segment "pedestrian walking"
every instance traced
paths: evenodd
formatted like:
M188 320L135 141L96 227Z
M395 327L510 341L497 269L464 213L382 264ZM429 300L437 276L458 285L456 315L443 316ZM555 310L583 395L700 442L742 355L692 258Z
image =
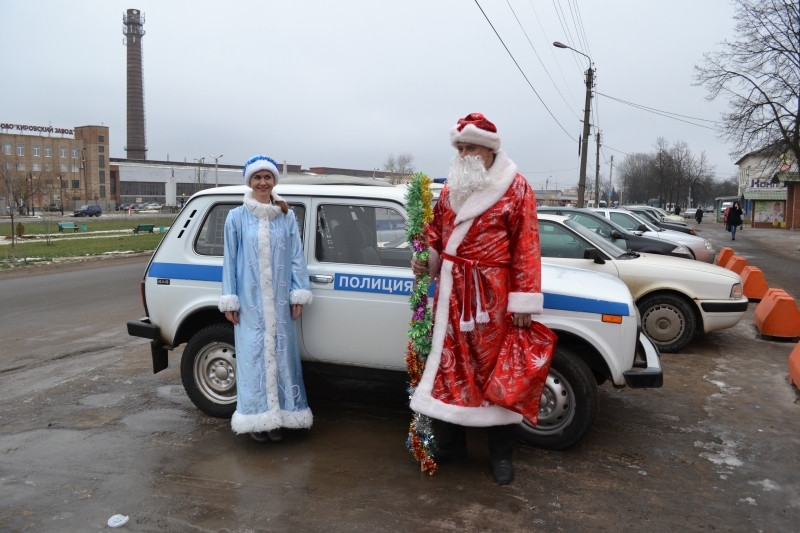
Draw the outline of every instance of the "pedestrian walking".
M519 412L500 406L498 400L490 401L486 386L492 377L505 339L517 334L535 343L541 324L532 324L531 315L542 313L541 264L535 194L525 179L517 171L517 167L502 150L497 128L480 113L471 113L451 129L450 140L459 153L452 160L447 182L434 209L434 218L428 227L430 254L427 263L412 260L412 269L416 275L428 272L439 280L435 300L432 346L421 381L411 400L412 410L438 420L436 435L437 448L431 455L437 463L467 456L465 426L487 427L494 480L501 485L509 484L515 475L511 459L518 425L524 418ZM540 395L538 391L529 402L530 419L535 421ZM513 368L508 372L521 374L523 369ZM549 368L548 359L542 382Z
M675 216L676 215L680 215L681 209L681 207L677 204L675 204L674 209Z
M703 217L704 213L702 208L698 207L695 213L695 218L698 224L702 222Z
M739 201L735 201L732 206L728 212L726 221L728 232L729 230L732 236L732 240L735 240L736 231L737 227L741 228L742 224L742 216L743 212L739 205Z
M294 321L301 315L303 306L311 303L312 295L297 222L287 203L272 190L279 178L277 163L269 157L258 155L246 161L243 172L244 181L251 188L244 195L243 205L231 210L226 220L224 235L223 285L219 308L235 326L237 407L231 421L233 431L238 434L247 433L257 442L282 441L281 428L310 428L313 420L307 401L300 362L299 345Z

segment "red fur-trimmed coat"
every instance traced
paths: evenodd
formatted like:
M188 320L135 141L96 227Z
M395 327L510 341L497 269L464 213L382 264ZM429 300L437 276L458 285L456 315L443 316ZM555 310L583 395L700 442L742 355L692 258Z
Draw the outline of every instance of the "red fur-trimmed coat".
M435 300L432 346L422 378L411 400L412 410L434 418L465 426L488 426L521 423L522 415L492 404L483 397L483 390L494 368L502 342L511 323L508 313L541 314L543 305L541 286L541 264L535 194L504 151L499 151L489 172L490 185L472 194L460 207L452 204L448 188L444 189L434 210L434 219L428 226L433 270L439 269L437 290ZM464 308L465 274L472 278L471 314ZM489 315L479 315L477 285L472 272L476 272L483 289L482 310ZM459 259L478 261L475 271Z

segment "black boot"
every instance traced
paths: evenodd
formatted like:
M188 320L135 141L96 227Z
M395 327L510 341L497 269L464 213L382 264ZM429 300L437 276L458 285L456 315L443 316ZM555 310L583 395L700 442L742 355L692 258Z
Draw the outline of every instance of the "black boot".
M514 470L513 465L510 459L509 460L501 459L502 460L493 461L492 468L492 473L494 481L499 485L508 485L513 481L514 475Z
M488 428L488 441L489 449L492 461L492 472L493 478L498 485L507 485L511 483L514 477L514 469L511 460L513 449L513 445L516 439L517 425L506 425L502 426L493 426Z

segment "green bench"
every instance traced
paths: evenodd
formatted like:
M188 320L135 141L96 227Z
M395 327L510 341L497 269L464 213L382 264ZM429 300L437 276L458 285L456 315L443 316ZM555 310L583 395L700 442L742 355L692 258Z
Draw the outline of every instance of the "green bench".
M63 233L66 230L72 230L73 232L77 232L79 231L79 227L73 222L59 222L58 225L58 231Z
M146 232L153 233L154 228L154 224L141 224L139 225L133 229L133 233L137 235L141 232Z

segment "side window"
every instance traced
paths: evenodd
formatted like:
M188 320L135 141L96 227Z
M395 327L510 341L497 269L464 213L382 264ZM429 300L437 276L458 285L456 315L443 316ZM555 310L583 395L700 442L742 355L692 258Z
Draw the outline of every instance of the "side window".
M296 204L290 203L289 206L293 212L297 221L298 229L301 240L304 248L304 229L306 208L304 204Z
M612 213L610 214L611 220L626 229L631 230L637 230L639 225L634 219L624 214L620 213Z
M539 221L539 232L541 255L544 257L582 259L584 251L590 247L582 240L565 228L548 221Z
M216 204L211 210L204 220L201 228L195 241L194 249L199 255L214 256L222 256L224 253L224 227L228 212L242 204Z
M391 208L347 205L325 204L318 207L316 221L315 257L318 262L326 262L403 267L408 267L412 252L405 239L405 219L400 212Z

